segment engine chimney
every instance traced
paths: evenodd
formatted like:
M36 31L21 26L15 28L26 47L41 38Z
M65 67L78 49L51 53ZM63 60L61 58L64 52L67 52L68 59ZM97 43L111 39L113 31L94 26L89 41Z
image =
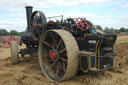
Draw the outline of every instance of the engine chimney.
M26 8L25 6L26 10L27 22L27 29L31 28L30 27L30 20L32 13L32 11L33 7L31 6L26 6Z

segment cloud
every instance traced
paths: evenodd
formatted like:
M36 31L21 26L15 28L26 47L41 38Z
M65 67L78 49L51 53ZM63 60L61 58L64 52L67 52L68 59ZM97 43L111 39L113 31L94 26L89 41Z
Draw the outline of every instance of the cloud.
M128 28L126 21L128 21L128 16L111 16L111 13L105 16L103 12L99 15L97 14L100 14L92 11L94 10L87 11L89 12L81 11L69 11L67 8L70 7L76 7L84 5L88 5L88 8L94 6L92 5L98 4L99 6L105 3L106 4L108 2L112 2L115 0L0 0L0 11L2 10L6 11L6 16L3 16L7 19L3 20L0 20L0 28L4 28L8 30L16 29L16 30L20 31L24 31L26 28L26 21L25 6L30 5L34 7L34 9L47 8L52 8L49 10L54 10L54 7L63 7L61 8L67 7L66 10L62 12L45 11L45 13L46 17L62 15L63 14L65 18L70 17L70 16L74 18L80 17L84 17L88 20L92 21L94 24L98 24L102 26L103 27L107 27L105 26L111 27L118 28L122 26L126 27L127 26ZM123 8L128 8L128 6L127 4L120 6ZM117 9L116 7L112 7L112 11ZM86 8L85 9L86 11ZM7 14L8 13L10 14Z
M26 24L22 21L17 20L13 21L0 21L0 25L19 25Z
M128 16L119 16L119 18L123 19L128 20Z
M88 20L89 20L96 25L101 25L103 28L108 27L110 28L111 27L118 29L121 27L123 27L127 28L128 26L127 22L128 20L128 16L100 16L95 14L87 13L78 13L72 12L74 13L69 12L71 13L65 13L64 16L65 14L65 19L70 16L72 16L74 18L78 17L79 14L79 17L84 17ZM24 19L20 19L20 18L15 19L15 18L11 20L6 20L0 21L0 28L4 28L9 31L14 29L18 31L24 31L26 29L27 25L26 19L24 16ZM62 15L58 13L53 13L55 14L49 14L49 16L54 15L52 16L57 15ZM22 15L18 15L16 16L20 16ZM13 17L12 15L11 17Z
M90 4L95 3L96 4L108 1L106 0L46 0L44 1L40 0L34 4L39 5L39 7L42 7L40 8L45 7L52 7L65 6L72 6L81 5L84 4L82 5L86 4ZM34 1L36 0L32 0Z
M128 26L123 24L122 24L123 22L124 24L125 20L124 19L128 18L128 16L104 16L98 15L91 13L87 13L71 12L64 12L64 19L65 19L71 16L72 18L83 17L84 17L88 20L89 20L96 25L100 25L104 28L105 27L110 27L119 28L119 26ZM19 14L13 14L15 15L10 15L8 16L12 19L10 20L6 20L0 21L0 28L5 28L10 31L10 30L15 29L18 31L23 31L25 30L27 26L26 24L27 22L26 23L26 19L25 15ZM62 14L58 12L56 13L47 13L49 12L46 13L47 17L51 16L55 16L62 15ZM116 21L112 21L115 20L118 19L122 20L122 22L122 23L119 23L121 22ZM58 19L60 19L59 17ZM16 17L18 18L15 18Z
M0 10L4 11L2 10L11 11L17 11L22 10L22 6L23 7L27 5L28 4L23 1L25 0L19 0L21 1L17 0L0 0Z
M15 20L11 21L3 20L4 21L0 21L0 29L6 29L8 31L12 30L16 30L20 32L25 30L26 28L26 23L23 19L23 21L19 20Z
M128 4L123 4L122 6L121 4L121 8L128 8Z
M19 0L21 1L17 0L7 0L9 1L4 0L0 0L0 10L4 10L15 11L19 11L24 9L22 8L28 5L34 6L36 8L43 8L58 7L64 7L71 6L84 5L93 4L97 4L104 3L109 1L111 0Z
M26 17L26 15L20 14L11 14L7 16L11 18L17 17L22 18Z

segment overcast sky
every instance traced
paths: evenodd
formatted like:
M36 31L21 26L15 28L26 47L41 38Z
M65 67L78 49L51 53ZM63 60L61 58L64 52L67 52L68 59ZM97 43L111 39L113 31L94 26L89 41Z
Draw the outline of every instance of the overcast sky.
M128 0L0 0L0 29L2 29L3 28L8 30L9 31L14 29L18 31L24 31L26 28L26 19L25 6L30 5L34 7L33 11L38 10L42 11L45 13L46 17L54 16L63 15L66 17L71 17L75 18L80 17L84 17L88 20L92 21L95 25L100 25L104 28L105 27L112 27L118 29L121 27L123 27L128 28Z

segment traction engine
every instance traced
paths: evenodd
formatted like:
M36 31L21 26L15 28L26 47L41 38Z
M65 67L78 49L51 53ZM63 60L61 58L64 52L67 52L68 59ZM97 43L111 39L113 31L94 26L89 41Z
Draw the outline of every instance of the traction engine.
M38 58L41 70L45 76L51 80L56 81L60 81L67 80L71 78L76 74L81 71L81 72L96 71L100 71L106 69L112 68L114 64L114 56L115 56L113 47L115 42L116 42L117 35L115 34L106 34L96 29L92 22L91 22L85 18L79 18L81 17L75 18L68 18L64 20L63 16L45 17L44 13L40 11L36 11L32 12L33 7L29 6L26 7L27 23L27 28L25 32L21 35L20 45L24 44L26 45L26 49L22 49L18 50L18 46L16 42L14 41L11 42L11 49L12 63L15 64L19 63L19 54L21 54L21 56L26 56L24 55L28 54L32 56L38 56ZM62 19L60 20L51 20L56 17L60 17Z

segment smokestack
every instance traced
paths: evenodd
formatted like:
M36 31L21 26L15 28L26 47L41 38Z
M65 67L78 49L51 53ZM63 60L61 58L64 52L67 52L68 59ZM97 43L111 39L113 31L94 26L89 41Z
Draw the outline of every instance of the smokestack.
M26 10L27 22L27 27L29 30L30 26L30 20L32 13L32 11L33 7L31 6L26 6L26 8L25 6Z

